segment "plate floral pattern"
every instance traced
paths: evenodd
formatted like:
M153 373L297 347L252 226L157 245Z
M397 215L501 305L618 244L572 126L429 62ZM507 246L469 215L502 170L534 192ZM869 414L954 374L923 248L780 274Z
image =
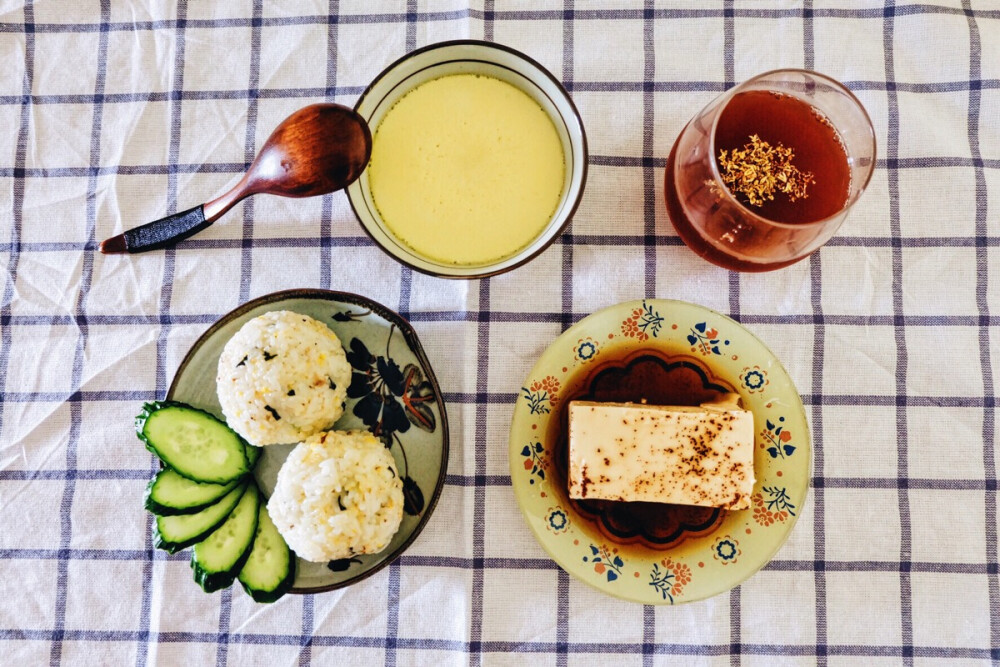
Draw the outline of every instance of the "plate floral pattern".
M224 316L199 338L183 360L166 398L182 401L221 415L215 388L216 368L223 346L245 322L268 311L285 310L305 314L327 324L340 338L353 371L345 413L334 427L340 430L367 429L379 438L394 457L403 482L404 518L399 530L385 551L322 564L299 560L294 592L311 593L343 587L373 574L399 556L419 534L433 510L443 486L447 466L449 439L447 418L442 394L415 332L401 316L373 301L354 294L313 289L302 289L274 293L251 301ZM264 495L270 496L279 468L293 446L275 445L265 447L255 472Z
M702 599L730 590L764 566L785 541L804 505L808 488L811 454L807 422L801 399L783 366L757 338L732 319L697 305L667 300L647 300L620 304L590 315L562 334L542 354L517 396L510 435L509 454L513 489L525 519L541 546L570 574L607 594L645 604L676 604ZM743 406L754 413L756 435L754 468L757 479L749 510L725 512L712 529L657 550L644 543L615 542L593 517L581 514L566 497L565 489L557 486L564 478L553 470L557 460L556 443L561 428L553 410L565 397L575 378L597 359L627 356L648 351L661 357L704 361L723 383L739 392Z

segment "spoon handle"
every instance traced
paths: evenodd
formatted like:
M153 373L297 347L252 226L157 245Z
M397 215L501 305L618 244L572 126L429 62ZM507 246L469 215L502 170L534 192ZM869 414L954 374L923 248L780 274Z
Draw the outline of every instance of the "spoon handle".
M107 254L124 253L137 253L162 248L193 235L211 225L213 220L206 220L203 204L194 208L168 216L129 230L117 236L102 241L99 247L100 252Z

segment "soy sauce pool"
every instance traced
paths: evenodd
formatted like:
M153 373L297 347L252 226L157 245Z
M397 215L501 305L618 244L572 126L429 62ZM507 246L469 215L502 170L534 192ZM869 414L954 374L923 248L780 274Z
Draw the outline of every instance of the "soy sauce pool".
M554 445L553 485L563 500L610 541L622 545L639 545L656 550L668 550L691 538L710 534L720 526L728 512L722 509L658 503L571 499L568 495L568 403L573 400L638 403L642 401L656 405L694 406L717 399L736 390L700 359L681 354L669 354L660 350L624 347L602 351L601 362L577 370L568 380L553 411L548 438Z

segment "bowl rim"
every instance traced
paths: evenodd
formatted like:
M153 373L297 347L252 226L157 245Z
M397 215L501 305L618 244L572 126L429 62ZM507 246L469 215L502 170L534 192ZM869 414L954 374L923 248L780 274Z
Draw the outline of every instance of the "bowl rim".
M380 81L401 64L421 54L436 50L458 46L470 46L504 52L526 62L551 81L567 103L580 131L581 158L582 168L579 188L565 218L548 240L532 252L509 265L497 268L495 263L471 268L480 270L473 273L453 274L414 264L406 258L399 256L386 247L375 237L362 220L349 187L345 191L351 209L364 232L381 250L400 263L417 272L439 278L461 280L473 280L491 277L519 268L549 248L564 231L576 213L583 198L588 174L589 152L587 137L582 117L571 96L558 78L536 60L518 50L503 44L483 40L469 39L460 39L433 43L406 53L384 68L368 85L358 98L353 108L357 113L362 104ZM441 269L446 265L435 264Z
M434 511L444 488L450 454L450 434L445 401L436 376L416 333L407 319L395 311L372 299L355 293L317 288L293 288L269 293L245 302L221 316L191 344L174 374L165 396L169 401L173 395L179 378L199 349L224 326L256 308L290 299L309 299L342 302L371 309L373 313L396 325L407 344L420 363L425 374L425 379L430 382L436 395L440 416L442 443L440 470L435 487L416 526L403 542L383 560L367 570L350 579L323 586L304 588L293 587L288 592L294 594L307 594L320 593L347 587L373 575L400 558L422 532Z

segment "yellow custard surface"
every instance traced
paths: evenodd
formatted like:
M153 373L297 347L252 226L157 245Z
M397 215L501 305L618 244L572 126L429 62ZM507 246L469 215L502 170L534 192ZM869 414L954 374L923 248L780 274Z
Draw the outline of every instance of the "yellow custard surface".
M565 156L554 124L539 104L517 87L495 78L472 74L455 74L424 82L398 100L376 128L368 171L369 186L377 210L392 233L415 252L439 263L475 266L506 259L531 243L546 227L561 199L565 173Z

